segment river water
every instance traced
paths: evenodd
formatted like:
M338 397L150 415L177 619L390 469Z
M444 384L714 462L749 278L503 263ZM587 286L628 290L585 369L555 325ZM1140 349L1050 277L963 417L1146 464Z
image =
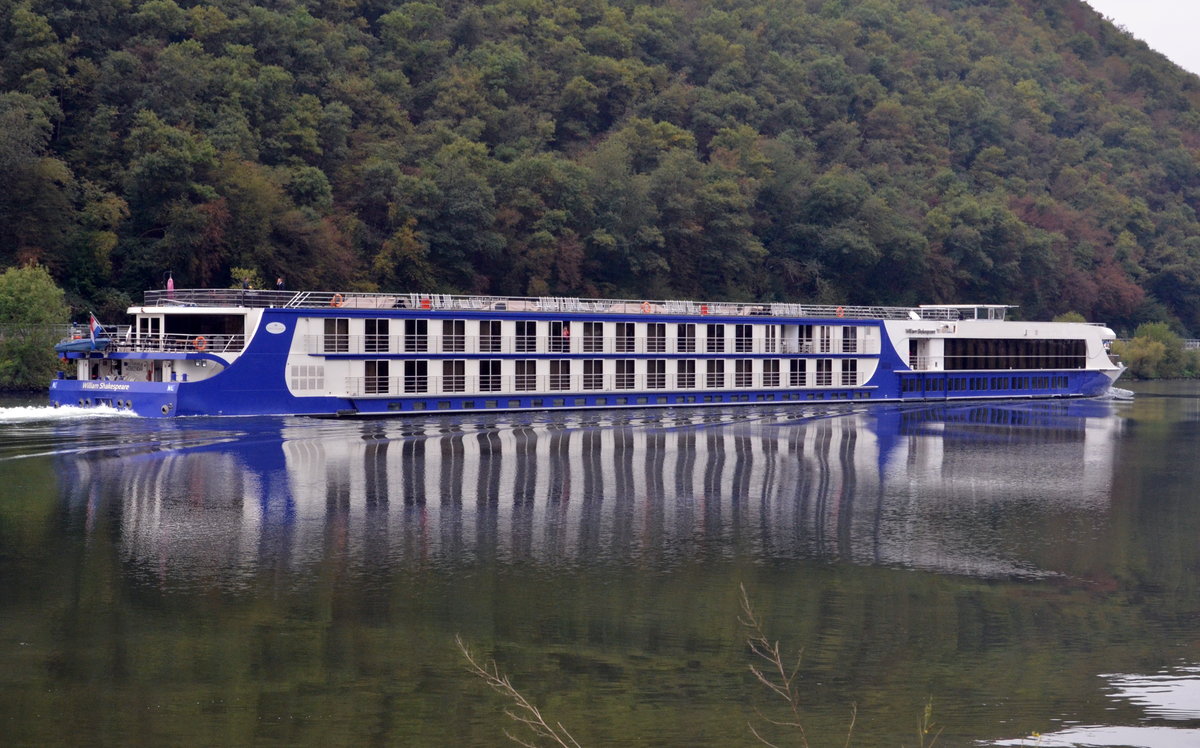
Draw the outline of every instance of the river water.
M0 741L6 745L332 745L493 746L530 734L504 714L513 703L470 672L455 636L584 746L750 746L756 732L779 745L801 743L786 702L755 680L740 590L795 675L798 718L810 745L899 745L1195 746L1200 738L1200 384L1133 385L1135 398L1001 404L737 407L351 420L260 418L145 420L6 401L0 409Z

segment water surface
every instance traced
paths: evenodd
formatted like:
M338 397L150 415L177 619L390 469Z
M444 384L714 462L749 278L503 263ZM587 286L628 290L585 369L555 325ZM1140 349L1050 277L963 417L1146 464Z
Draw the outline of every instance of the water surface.
M1200 505L1200 387L1171 383L1139 387L1135 400L814 408L790 406L332 420L267 418L146 420L10 404L0 412L0 731L7 744L198 745L495 745L504 743L506 701L467 672L453 637L461 637L584 745L754 746L748 721L781 743L796 740L765 720L786 718L784 706L752 678L738 596L743 585L769 636L801 659L802 719L812 745L842 745L854 710L854 745L917 745L917 723L930 700L940 745L1092 745L1183 746L1200 744Z

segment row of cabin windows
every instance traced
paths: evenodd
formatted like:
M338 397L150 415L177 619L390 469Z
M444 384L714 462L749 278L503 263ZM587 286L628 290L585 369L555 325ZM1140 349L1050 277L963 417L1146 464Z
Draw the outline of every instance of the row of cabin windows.
M927 392L948 392L1027 391L1066 390L1069 386L1069 379L1066 375L1044 376L1031 376L969 377L931 377L923 380L919 377L903 377L900 387L903 393Z
M809 378L809 361L805 359L788 359L781 373L781 360L765 360L761 362L761 383L755 384L755 362L749 358L730 361L720 360L677 360L673 384L668 381L666 360L649 360L644 363L645 389L664 389L670 386L681 389L739 387L779 387L834 386L833 361L827 358L813 361L811 382ZM545 388L552 390L600 390L606 388L605 377L610 370L613 374L612 387L619 390L637 388L637 362L633 360L616 360L611 370L604 359L576 361L568 360L551 360L547 362ZM429 392L431 361L365 361L364 393L369 394L385 394L392 391L391 374L393 362L402 370L400 387L403 392ZM465 392L467 388L466 360L446 360L440 362L441 392ZM538 360L518 360L513 362L512 391L533 391L538 389ZM483 392L502 391L502 360L480 360L475 390ZM858 361L842 360L839 385L858 386ZM572 383L573 363L580 363L581 381ZM436 372L439 362L431 362Z
M754 327L761 327L764 353L779 350L779 325L677 323L673 325L675 342L674 353L697 352L698 341L703 341L704 352L754 352ZM639 328L644 327L645 352L668 352L668 331L666 323L604 322L582 322L581 349L584 353L605 351L606 325L612 325L614 332L612 349L616 352L635 352ZM423 352L430 349L430 321L422 319L395 320L385 319L365 319L364 324L364 352L390 352L393 321L402 330L403 350L407 352ZM538 352L538 324L546 325L546 351L551 352L567 352L571 350L572 323L565 321L548 321L519 320L514 323L513 352ZM834 327L803 325L798 328L798 343L804 351L825 353L834 352ZM324 322L323 353L344 353L350 351L349 318L326 318ZM441 320L441 352L465 352L467 337L465 320ZM498 320L477 321L478 347L479 352L501 352L503 343L502 322ZM839 353L858 353L857 327L842 327ZM726 339L727 327L732 327L732 341ZM814 326L818 340L813 341Z
M1086 342L1082 340L1060 339L946 339L945 344L945 369L949 371L1011 369L1086 369Z

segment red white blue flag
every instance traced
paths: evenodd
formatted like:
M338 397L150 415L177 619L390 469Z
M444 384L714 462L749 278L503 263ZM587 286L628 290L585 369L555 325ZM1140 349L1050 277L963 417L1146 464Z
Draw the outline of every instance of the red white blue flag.
M96 318L93 313L89 313L89 329L91 340L94 342L98 336L103 336L104 332L103 328Z

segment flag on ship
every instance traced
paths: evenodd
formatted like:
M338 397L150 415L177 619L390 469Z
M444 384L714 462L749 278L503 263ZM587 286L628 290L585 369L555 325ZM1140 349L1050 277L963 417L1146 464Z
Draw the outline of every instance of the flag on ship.
M103 337L105 332L102 326L95 317L93 313L89 312L89 331L92 342L95 343L97 337Z

